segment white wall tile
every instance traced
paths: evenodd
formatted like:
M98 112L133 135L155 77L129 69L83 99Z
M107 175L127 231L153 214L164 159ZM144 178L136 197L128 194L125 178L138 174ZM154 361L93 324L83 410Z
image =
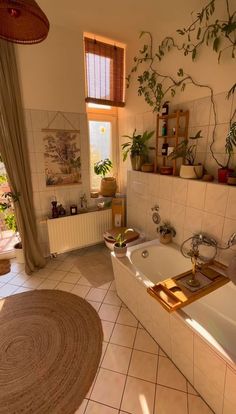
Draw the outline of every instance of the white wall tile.
M228 200L229 190L230 189L226 186L222 186L213 184L209 183L211 184L207 184L206 192L205 205L205 210L211 213L212 213L223 216L225 215L226 208Z
M204 207L205 199L206 187L206 183L198 181L193 180L189 180L188 185L187 204L189 207L193 207L197 209L203 209Z
M203 216L203 212L202 210L198 210L194 208L187 207L186 209L185 224L184 229L185 229L193 233L196 233L201 231L202 225Z
M229 194L227 206L226 213L226 217L233 219L236 219L236 188L233 188L233 187L229 189Z
M183 204L185 205L186 204L187 194L188 184L188 180L181 180L177 178L174 177L173 180L173 190L172 201L176 203Z

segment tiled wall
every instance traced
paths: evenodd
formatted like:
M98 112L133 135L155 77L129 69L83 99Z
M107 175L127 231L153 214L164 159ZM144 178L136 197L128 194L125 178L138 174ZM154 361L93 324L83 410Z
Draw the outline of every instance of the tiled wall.
M42 132L42 128L46 128L55 116L56 112L52 112L39 110L31 110L27 109L25 112L28 143L28 149L30 162L33 190L33 194L34 204L38 227L40 243L44 254L48 256L48 245L46 224L41 221L51 213L51 201L53 196L68 209L71 203L75 203L79 205L81 195L85 192L88 199L90 194L89 181L89 153L88 142L87 119L86 114L72 113L65 113L66 117L76 129L80 130L81 161L82 163L82 184L69 185L60 187L46 187L44 168L44 147L43 138L45 134ZM59 115L52 124L52 128L63 128L70 129L65 119Z
M152 222L152 212L151 208L157 203L160 208L159 212L162 220L168 220L175 227L177 234L174 240L179 245L192 234L198 232L205 232L212 236L222 244L226 243L233 232L236 232L236 187L213 183L207 183L195 180L186 180L178 177L164 176L157 174L132 171L128 171L127 191L128 225L135 227L145 232L148 238L153 239L158 237L156 230L157 226ZM220 260L226 263L236 254L236 245L229 250L219 251L219 256Z
M189 136L194 136L200 129L203 138L199 139L197 145L197 151L196 162L203 162L209 173L217 177L217 171L218 167L211 154L209 147L212 141L213 121L213 112L210 97L207 97L176 105L170 105L170 111L178 109L189 110L190 114L189 123ZM217 124L214 151L216 158L223 164L227 157L225 153L225 140L229 127L229 122L236 104L236 97L227 101L226 92L213 96L216 104ZM142 113L127 115L126 110L120 110L119 121L120 139L122 143L127 141L127 138L122 138L122 135L132 135L134 129L141 133L145 130L155 130L156 126L156 115L149 111ZM124 170L122 171L123 179L123 189L126 185L126 168L130 166L129 159L124 165ZM231 165L236 167L236 153L232 158ZM149 141L151 146L155 146L155 138ZM150 160L153 160L154 152L150 152Z

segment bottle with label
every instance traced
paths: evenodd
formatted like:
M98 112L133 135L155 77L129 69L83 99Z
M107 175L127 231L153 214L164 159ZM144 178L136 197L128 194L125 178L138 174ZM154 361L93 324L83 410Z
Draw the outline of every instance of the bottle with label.
M167 156L168 154L168 147L169 147L168 143L163 143L162 148L162 154L163 156Z
M169 111L169 103L167 100L162 106L161 114L164 115L168 115Z
M166 136L167 134L167 122L164 121L162 127L162 136Z

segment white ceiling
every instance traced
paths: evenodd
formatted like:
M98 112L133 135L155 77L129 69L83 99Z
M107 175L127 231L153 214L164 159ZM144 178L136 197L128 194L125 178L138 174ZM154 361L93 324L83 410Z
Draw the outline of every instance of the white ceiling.
M85 1L73 0L38 0L38 3L50 20L51 25L62 26L81 31L86 31L109 37L122 42L128 42L136 39L141 30L146 30L164 33L170 34L183 25L189 23L191 11L198 10L207 2L203 0L120 0L116 1L112 0L89 0Z

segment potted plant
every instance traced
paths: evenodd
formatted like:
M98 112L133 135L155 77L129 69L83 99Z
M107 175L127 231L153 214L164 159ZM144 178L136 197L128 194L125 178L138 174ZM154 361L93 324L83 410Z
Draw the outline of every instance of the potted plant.
M14 213L12 201L18 201L19 195L20 194L16 195L11 192L6 192L1 196L5 198L5 202L0 202L0 210L4 215L4 219L7 229L13 231L18 239L18 242L14 245L15 255L17 263L24 263L24 256L23 251L22 244L19 233L17 229L17 225L16 220L15 213Z
M115 236L114 251L116 257L120 258L126 256L127 251L127 247L126 243L127 239L125 238L125 234L129 232L133 232L133 229L129 228L123 232L119 233Z
M176 231L172 225L167 221L165 222L157 228L157 232L160 233L160 242L164 244L168 244L168 243L172 242L172 238L175 237L176 233Z
M127 135L123 135L123 137L128 138L131 140L121 145L123 154L123 160L124 162L127 158L128 154L130 153L130 154L132 169L135 170L139 171L146 160L148 152L148 148L147 143L149 139L153 136L154 132L154 131L149 132L145 131L142 135L140 134L136 134L136 128L131 136Z
M179 174L181 178L191 179L202 178L203 172L203 164L195 164L196 152L197 145L195 144L189 145L189 139L185 139L175 147L173 151L168 157L173 160L175 159L182 158L184 163L180 166L180 174ZM201 130L199 130L194 137L188 137L192 140L196 140L201 138Z
M229 132L228 133L226 137L225 150L226 154L228 155L226 163L224 165L222 164L215 158L215 160L220 168L218 170L218 182L221 183L227 183L229 175L235 171L229 167L230 161L232 156L234 152L234 147L236 147L236 122L233 122L230 126Z
M109 173L113 166L111 160L107 158L106 159L99 161L94 164L94 170L95 174L99 175L102 177L101 182L100 192L102 196L107 197L113 197L115 194L117 189L117 185L116 180L114 177L106 177L106 174Z

